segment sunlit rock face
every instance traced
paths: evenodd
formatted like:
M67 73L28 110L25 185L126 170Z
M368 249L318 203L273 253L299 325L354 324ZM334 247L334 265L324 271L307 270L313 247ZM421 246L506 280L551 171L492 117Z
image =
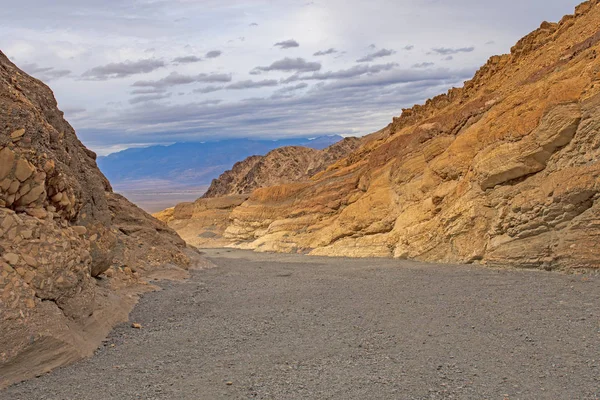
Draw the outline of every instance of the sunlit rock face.
M492 57L463 88L452 90L411 109L407 109L386 128L364 139L360 147L309 180L304 179L282 185L259 188L245 201L227 214L223 236L230 245L262 251L304 251L317 255L342 256L382 256L446 262L478 262L540 268L600 268L600 163L600 63L597 55L600 50L600 7L597 1L588 1L577 7L575 14L566 16L558 23L545 23L514 46L510 54Z

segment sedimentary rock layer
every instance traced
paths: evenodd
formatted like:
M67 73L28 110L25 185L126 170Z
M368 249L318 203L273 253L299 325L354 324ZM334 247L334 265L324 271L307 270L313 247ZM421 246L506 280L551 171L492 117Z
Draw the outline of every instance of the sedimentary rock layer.
M257 189L228 215L224 235L231 245L263 251L307 251L315 255L368 256L394 257L447 262L478 262L542 268L600 268L600 72L600 6L597 0L585 2L558 23L546 23L513 46L510 54L492 57L463 88L455 88L420 105L407 109L386 128L366 139L360 148L307 181Z

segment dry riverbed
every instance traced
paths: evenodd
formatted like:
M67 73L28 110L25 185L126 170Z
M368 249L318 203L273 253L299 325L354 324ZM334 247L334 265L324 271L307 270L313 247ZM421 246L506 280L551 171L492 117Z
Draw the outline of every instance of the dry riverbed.
M187 282L162 282L163 291L146 294L131 314L130 323L118 326L93 357L0 392L0 399L64 400L71 399L391 399L600 399L600 279L596 276L560 274L536 271L487 269L475 266L449 266L380 259L338 259L291 255L259 254L235 250L206 250L216 268L194 272ZM141 329L131 328L134 322L141 325Z

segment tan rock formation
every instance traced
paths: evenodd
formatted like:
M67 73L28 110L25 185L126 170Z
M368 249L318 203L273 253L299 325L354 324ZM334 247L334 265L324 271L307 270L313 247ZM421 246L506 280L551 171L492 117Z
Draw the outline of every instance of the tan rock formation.
M245 201L254 189L292 182L304 181L323 171L331 164L343 158L358 148L365 139L347 138L323 150L294 146L283 147L272 151L264 156L252 156L235 164L233 168L214 180L205 195L193 203L183 203L153 215L158 219L169 224L189 244L202 247L217 247L231 243L222 236L228 225L231 211Z
M224 235L232 245L263 251L308 251L314 255L378 256L449 262L478 262L540 268L600 268L600 85L600 6L598 0L591 0L578 6L574 15L565 16L559 23L545 23L514 46L510 54L492 57L463 88L455 89L405 111L386 128L368 137L357 150L307 181L256 189L245 202L231 211ZM177 229L178 218L169 223Z
M191 262L185 252L185 243L169 228L113 193L108 182L97 168L94 153L85 148L77 138L73 129L64 119L49 88L18 69L0 52L0 146L0 387L90 354L115 322L126 319L134 300L117 295L113 288L136 282L139 276L135 271L167 263L187 267ZM122 281L93 279L108 271ZM132 272L128 275L123 273L127 268Z

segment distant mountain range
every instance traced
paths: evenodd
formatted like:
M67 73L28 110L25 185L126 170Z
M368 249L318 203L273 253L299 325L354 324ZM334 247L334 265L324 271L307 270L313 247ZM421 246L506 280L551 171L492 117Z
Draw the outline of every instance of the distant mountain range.
M111 182L122 187L130 181L156 180L176 182L181 185L196 186L207 185L225 171L231 168L237 162L253 155L263 155L274 149L286 146L302 146L321 150L343 139L340 135L318 137L313 139L298 138L274 140L232 139L200 143L177 143L167 146L153 146L145 148L134 148L97 158L98 166Z

